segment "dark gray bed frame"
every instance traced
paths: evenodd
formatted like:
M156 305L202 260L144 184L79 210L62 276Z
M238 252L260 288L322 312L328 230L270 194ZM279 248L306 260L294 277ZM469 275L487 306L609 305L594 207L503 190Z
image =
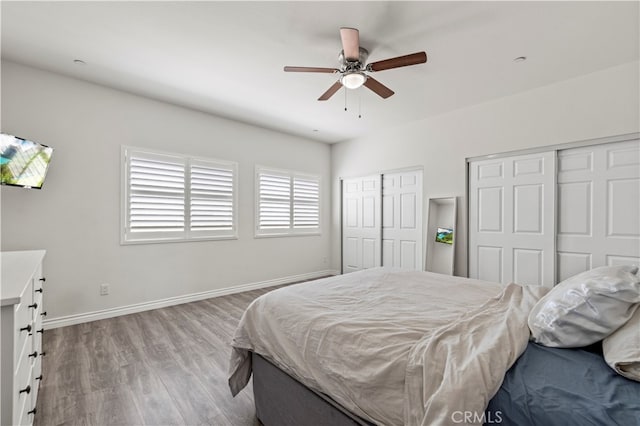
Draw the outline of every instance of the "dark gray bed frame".
M310 389L258 354L252 352L253 386L257 419L266 426L322 426L326 425L337 426L373 426L372 424L354 415L342 407L326 395Z

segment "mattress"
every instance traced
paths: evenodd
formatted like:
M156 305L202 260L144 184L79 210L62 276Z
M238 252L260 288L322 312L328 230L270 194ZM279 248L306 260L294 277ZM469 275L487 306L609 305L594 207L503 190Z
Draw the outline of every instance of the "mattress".
M471 411L482 414L489 400L498 389L505 373L527 346L529 335L526 319L531 308L548 289L538 287L504 286L497 284L424 272L375 268L368 270L278 289L255 300L244 314L234 337L229 381L232 393L237 394L247 383L251 374L251 352L258 353L309 388L328 395L351 412L371 422L388 425L450 424L452 412Z

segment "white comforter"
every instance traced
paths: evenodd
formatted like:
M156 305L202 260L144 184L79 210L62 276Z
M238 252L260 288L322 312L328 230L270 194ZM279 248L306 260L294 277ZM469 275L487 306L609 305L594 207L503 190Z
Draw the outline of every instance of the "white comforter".
M548 289L538 287L504 286L498 284L436 274L383 268L377 268L281 288L256 299L244 314L234 336L229 383L234 396L248 383L251 373L250 350L261 354L306 385L328 395L353 413L372 422L385 425L421 425L451 424L465 418L472 419L470 423L481 423L486 405L501 385L505 373L525 349L529 336L526 317L534 304ZM472 418L464 412L474 413Z

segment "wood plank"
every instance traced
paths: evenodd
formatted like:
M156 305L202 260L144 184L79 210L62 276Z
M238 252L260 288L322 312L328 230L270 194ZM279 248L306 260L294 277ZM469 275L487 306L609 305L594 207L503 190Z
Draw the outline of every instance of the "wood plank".
M169 394L172 398L177 409L183 417L186 424L230 424L212 397L197 379L197 376L178 364L174 364L158 371L158 375L160 379L165 386Z
M244 426L257 426L251 384L233 399L226 382L231 349L230 343L239 320L245 310L254 299L280 286L276 286L149 311L45 331L43 338L43 347L48 353L43 359L43 378L38 397L38 409L34 421L34 425L155 425L206 424Z
M121 386L92 392L84 399L86 406L82 407L83 411L87 413L82 417L89 420L88 423L95 425L129 425L142 424L143 420L133 400L134 395L130 388L126 386Z
M156 373L153 367L149 366L146 362L140 362L123 367L127 371L129 387L132 392L134 402L143 420L144 424L153 425L176 425L185 424L185 420L178 410L171 396L163 383Z

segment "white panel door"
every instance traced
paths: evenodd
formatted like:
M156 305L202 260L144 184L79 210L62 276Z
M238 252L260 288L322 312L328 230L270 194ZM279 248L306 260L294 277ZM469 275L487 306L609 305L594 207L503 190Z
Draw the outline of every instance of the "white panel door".
M384 174L382 180L382 265L414 270L423 270L423 246L422 217L423 193L422 189L423 175L422 170L410 171Z
M381 175L376 175L342 180L342 269L344 273L365 269L381 265Z
M640 265L640 141L634 141L606 144L565 150L558 152L558 195L557 276L559 281L581 272L595 267L607 265L630 264Z
M504 283L516 282L520 284L552 286L555 282L555 230L554 226L555 210L555 151L471 162L469 166L469 276L473 278Z

